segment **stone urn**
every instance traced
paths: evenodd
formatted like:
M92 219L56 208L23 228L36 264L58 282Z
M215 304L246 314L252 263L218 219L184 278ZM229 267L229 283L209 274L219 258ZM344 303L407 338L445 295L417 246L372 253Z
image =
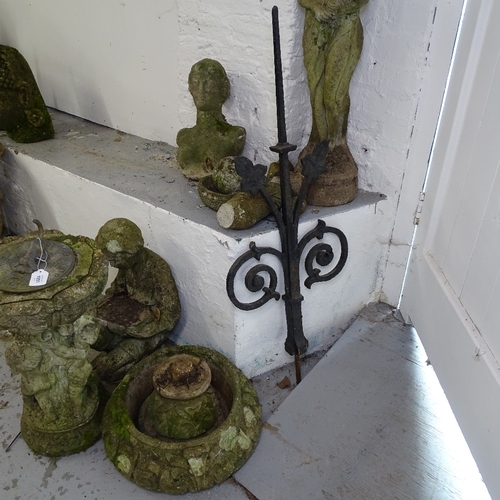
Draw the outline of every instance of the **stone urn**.
M124 378L115 390L106 406L103 419L103 439L107 456L122 474L139 486L155 491L176 494L204 490L224 481L243 465L255 448L261 432L261 408L255 391L250 381L223 355L210 349L198 346L164 346L135 366Z
M107 260L91 239L81 236L65 235L56 231L45 231L42 237L33 234L20 238L6 238L0 246L0 328L10 331L14 337L6 349L6 361L13 371L21 374L21 390L23 397L21 428L22 436L31 450L38 454L49 456L61 456L83 451L100 438L100 423L103 407L98 389L98 380L92 373L92 368L87 358L90 347L97 337L99 328L92 316L87 314L104 288L107 280ZM45 284L29 285L37 273L40 262L48 277Z
M214 390L211 386L211 371L207 362L202 359L186 354L178 354L168 358L158 364L153 373L153 384L155 389L143 404L139 417L139 429L153 437L161 437L175 439L189 439L197 437L211 429L217 421L218 413L218 400Z

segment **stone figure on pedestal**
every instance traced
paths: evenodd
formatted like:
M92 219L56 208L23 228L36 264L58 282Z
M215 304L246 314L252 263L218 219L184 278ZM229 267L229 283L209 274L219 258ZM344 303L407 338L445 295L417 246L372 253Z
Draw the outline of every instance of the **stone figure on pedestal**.
M87 356L98 335L100 326L88 312L93 310L107 280L107 262L102 252L97 249L93 240L80 236L65 235L57 231L44 231L38 220L39 232L22 237L6 237L0 245L0 328L9 330L14 336L6 351L5 358L13 372L21 374L21 391L24 399L21 426L23 439L35 453L50 456L61 456L79 452L87 448L99 438L103 402L99 393L98 382Z
M326 206L337 205L351 201L357 194L357 168L346 141L347 124L350 105L349 90L350 82L361 53L363 41L363 30L359 17L359 11L369 0L298 0L300 5L306 9L303 39L304 63L307 73L312 111L312 128L308 144L301 154L301 158L311 152L317 143L323 140L328 140L330 144L330 152L327 158L327 171L314 181L309 191L308 203ZM337 187L340 191L335 194Z

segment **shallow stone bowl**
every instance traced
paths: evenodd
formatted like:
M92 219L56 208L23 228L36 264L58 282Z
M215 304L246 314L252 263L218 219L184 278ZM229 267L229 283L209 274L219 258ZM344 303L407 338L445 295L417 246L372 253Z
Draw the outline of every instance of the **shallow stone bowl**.
M221 206L234 196L234 193L227 194L223 194L217 191L213 183L212 179L212 175L208 175L200 180L198 184L198 192L200 197L204 204L213 210L217 211Z

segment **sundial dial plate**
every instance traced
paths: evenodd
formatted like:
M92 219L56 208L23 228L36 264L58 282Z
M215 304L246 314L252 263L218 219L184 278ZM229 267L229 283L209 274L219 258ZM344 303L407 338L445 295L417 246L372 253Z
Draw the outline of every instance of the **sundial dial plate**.
M67 244L56 241L42 239L43 250L47 253L47 263L40 263L39 268L49 272L47 283L43 285L33 286L29 285L31 273L37 270L35 257L40 254L40 243L38 239L20 241L13 244L0 245L0 291L15 293L25 293L34 292L51 286L59 282L71 273L75 266L76 258L74 251Z

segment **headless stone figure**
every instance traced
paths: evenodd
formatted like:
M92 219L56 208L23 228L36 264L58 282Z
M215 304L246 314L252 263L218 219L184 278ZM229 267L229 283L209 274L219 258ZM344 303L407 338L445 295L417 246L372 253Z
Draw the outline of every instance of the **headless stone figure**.
M327 171L312 183L308 196L308 203L317 205L330 206L345 203L353 199L357 190L357 182L353 189L352 181L347 189L344 181L357 179L357 168L346 141L346 134L350 104L349 85L360 56L363 42L363 31L359 16L359 10L369 0L298 0L300 5L306 9L303 39L304 63L307 73L313 120L309 142L300 157L310 153L321 140L329 140L330 151L326 159ZM340 191L335 193L337 187Z
M16 49L5 45L0 45L0 130L5 130L10 138L19 143L28 143L37 142L54 137L54 131L51 118L48 112L32 72L26 60Z
M185 176L190 179L198 180L210 174L214 166L224 157L240 155L244 147L246 136L245 128L228 124L222 112L222 106L229 96L230 90L230 84L223 66L219 62L209 59L203 59L195 64L192 68L189 75L189 89L197 109L197 116L196 125L192 128L181 129L177 136L178 151L177 159Z
M99 231L96 240L98 246L108 258L111 265L119 269L117 276L105 293L104 298L97 308L97 316L101 322L102 326L98 339L92 347L102 353L94 359L93 365L102 381L113 383L118 382L134 364L163 344L179 319L181 308L177 288L168 264L159 255L144 247L144 242L140 229L128 219L118 218L106 222Z

